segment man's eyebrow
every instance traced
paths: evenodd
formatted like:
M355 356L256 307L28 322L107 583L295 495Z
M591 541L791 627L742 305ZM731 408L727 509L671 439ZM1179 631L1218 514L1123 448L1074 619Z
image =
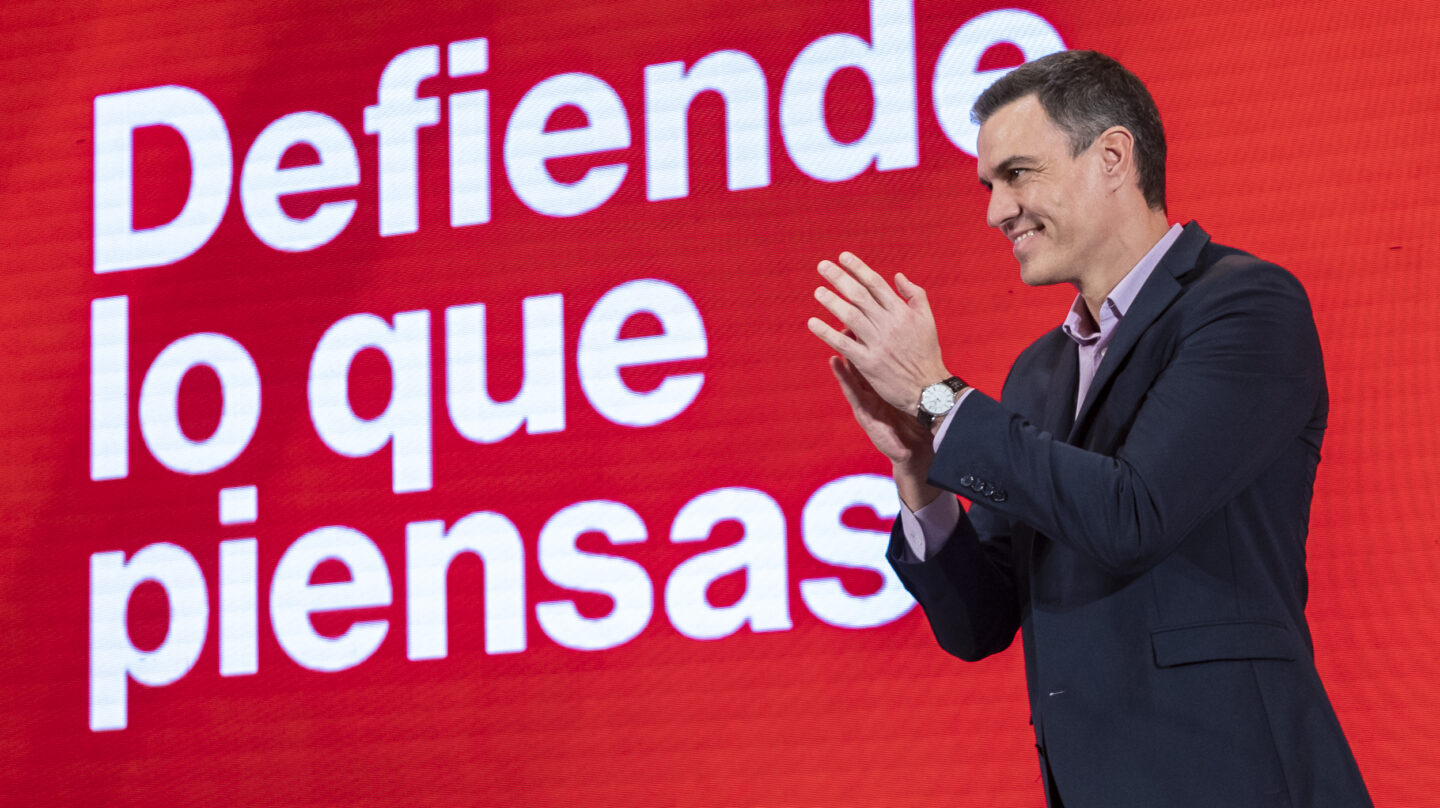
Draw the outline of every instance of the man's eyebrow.
M1031 164L1035 162L1032 157L1025 155L1014 155L1008 157L996 166L994 175L1003 177L1008 172L1014 168L1021 167ZM979 183L988 190L992 187L992 183L982 177Z

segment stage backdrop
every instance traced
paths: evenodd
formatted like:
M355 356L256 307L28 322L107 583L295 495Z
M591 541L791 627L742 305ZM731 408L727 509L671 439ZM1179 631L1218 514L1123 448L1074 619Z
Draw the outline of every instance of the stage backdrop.
M847 250L929 287L950 368L993 395L1018 350L1062 319L1074 290L1024 288L1005 240L987 227L967 109L1002 70L1065 46L1114 54L1151 86L1170 136L1170 215L1292 270L1308 288L1323 338L1332 404L1309 536L1310 608L1318 665L1378 805L1426 806L1440 793L1440 530L1440 290L1435 239L1440 218L1440 20L1434 2L1036 2L1015 9L979 1L911 1L507 3L106 2L5 4L0 69L0 220L3 231L0 601L0 791L12 805L1040 806L1019 647L973 665L946 656L882 559L885 529L898 506L883 463L853 424L804 320L815 313L816 262Z

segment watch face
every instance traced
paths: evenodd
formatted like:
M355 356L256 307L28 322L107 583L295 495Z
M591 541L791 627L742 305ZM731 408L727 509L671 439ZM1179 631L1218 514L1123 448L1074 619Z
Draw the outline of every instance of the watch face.
M940 415L946 413L953 406L955 398L955 392L947 385L942 382L928 386L922 391L921 406L932 415Z

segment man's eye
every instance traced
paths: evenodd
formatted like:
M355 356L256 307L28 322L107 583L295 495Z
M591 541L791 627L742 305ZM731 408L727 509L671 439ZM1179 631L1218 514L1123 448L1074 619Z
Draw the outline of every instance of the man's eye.
M1029 169L1023 168L1013 168L1009 170L1009 175L1012 180L1020 177L1022 173Z

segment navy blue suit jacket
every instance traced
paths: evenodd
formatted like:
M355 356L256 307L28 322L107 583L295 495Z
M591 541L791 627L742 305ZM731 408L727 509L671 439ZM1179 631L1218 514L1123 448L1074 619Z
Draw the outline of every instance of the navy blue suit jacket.
M1365 786L1314 666L1312 641L1306 621L1305 538L1328 401L1319 341L1305 291L1292 274L1240 251L1217 245L1192 221L1160 262L1117 327L1077 417L1077 348L1057 327L1026 349L1012 367L999 402L974 391L955 415L930 469L930 483L974 500L940 553L922 563L911 554L897 523L889 560L923 608L943 649L972 661L1002 650L1022 631L1032 719L1042 758L1068 808L1179 807L1370 806Z

